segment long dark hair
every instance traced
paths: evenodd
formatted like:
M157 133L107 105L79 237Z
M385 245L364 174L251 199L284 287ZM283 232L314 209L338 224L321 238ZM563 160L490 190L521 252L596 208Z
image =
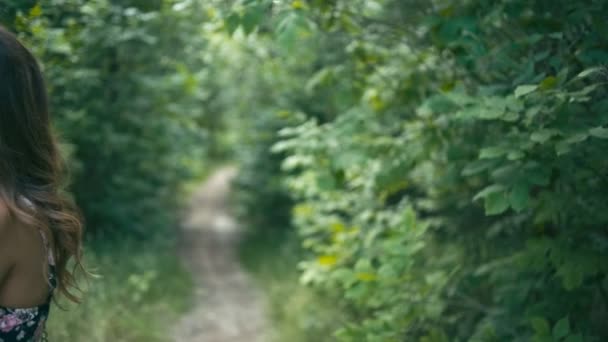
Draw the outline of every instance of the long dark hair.
M58 146L51 130L46 87L38 64L34 57L17 39L13 34L0 26L0 197L7 205L12 215L42 230L53 237L53 252L55 259L59 292L71 300L78 301L72 290L76 288L75 273L77 269L84 271L82 264L82 220L76 207L72 202L61 190L64 176L63 163L58 150ZM67 268L69 259L75 259L74 267Z

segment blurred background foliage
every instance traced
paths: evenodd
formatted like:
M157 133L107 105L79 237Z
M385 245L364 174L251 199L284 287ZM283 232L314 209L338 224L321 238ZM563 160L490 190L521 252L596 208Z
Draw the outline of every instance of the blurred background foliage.
M226 31L241 45L239 59L231 49L233 78L224 78L226 114L242 106L236 129L244 139L236 158L245 166L237 183L237 201L245 218L251 218L253 234L242 255L268 289L278 289L273 313L288 341L601 341L608 338L606 326L608 303L608 239L605 190L608 107L606 97L608 46L606 38L608 5L605 1L399 1L395 0L271 1L233 1L231 11L222 12ZM292 205L291 218L282 216L284 207ZM279 232L296 230L297 237ZM228 89L238 90L234 99Z
M217 155L210 132L218 123L219 116L208 104L215 95L200 84L208 77L203 20L207 16L198 3L189 1L133 0L126 1L94 0L3 1L0 7L1 22L15 32L40 60L49 86L54 123L71 171L71 189L86 218L87 240L87 262L101 278L82 283L87 290L84 304L77 308L60 302L69 311L56 310L50 323L49 338L58 341L166 341L171 332L166 325L185 309L192 290L190 276L181 266L175 254L178 211L188 182L203 176L211 164L206 162Z
M207 125L215 117L203 109L210 95L199 84L204 75L201 11L179 10L178 3L158 1L70 1L41 2L17 15L14 21L14 27L42 61L52 96L56 127L66 142L65 148L70 156L74 193L86 216L91 235L129 234L146 237L157 228L168 225L180 182L200 171L206 152Z
M604 191L607 185L608 111L606 62L608 58L608 3L601 0L566 1L480 0L242 0L220 1L175 0L139 1L81 0L3 1L2 22L18 32L42 61L51 89L57 130L63 137L73 171L73 191L86 215L96 263L129 269L106 278L111 298L126 305L123 274L133 274L147 304L125 309L146 320L168 306L179 312L188 296L188 276L171 262L171 231L185 182L202 176L217 159L237 161L241 171L235 182L234 207L250 234L243 244L243 260L268 292L271 314L282 341L602 341L608 339L608 204ZM164 340L161 329L134 329L128 340ZM113 337L111 328L126 329L125 324L109 321L97 340ZM79 331L75 328L58 322L55 331Z

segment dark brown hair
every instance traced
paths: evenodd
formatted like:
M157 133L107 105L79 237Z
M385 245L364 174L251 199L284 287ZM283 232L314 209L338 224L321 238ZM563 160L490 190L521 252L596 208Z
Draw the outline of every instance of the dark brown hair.
M60 157L57 144L51 130L46 87L38 64L33 56L17 39L13 34L0 26L0 196L14 216L37 227L53 237L53 251L55 259L59 292L71 300L78 301L72 290L77 288L74 272L78 269L84 271L82 264L82 221L76 207L61 189L64 176L63 163ZM75 262L73 268L67 268L68 261L73 258Z

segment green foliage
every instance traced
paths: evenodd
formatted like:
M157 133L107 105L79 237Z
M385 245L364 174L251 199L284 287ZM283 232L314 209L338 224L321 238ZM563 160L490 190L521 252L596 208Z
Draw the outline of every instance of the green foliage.
M285 330L286 341L311 326L316 340L330 329L336 332L326 340L357 341L601 341L608 338L608 231L608 202L602 190L607 186L605 152L608 147L607 71L603 65L608 59L608 4L604 1L501 0L497 1L308 0L162 1L57 0L36 5L12 1L3 15L41 57L51 88L57 128L65 137L75 171L74 190L95 232L127 231L142 235L168 223L175 191L183 179L200 171L199 157L219 154L226 145L234 144L234 156L244 168L236 183L240 215L265 236L295 227L306 253L298 254L303 286L295 285L289 271L272 299L296 294L289 306L303 306L308 299L312 306L297 310L284 306L275 310L286 324L301 327ZM321 297L322 312L341 317L337 322L306 325ZM128 282L137 292L146 293L152 276L143 272ZM230 128L218 141L205 132Z
M89 341L94 342L117 341L169 341L172 332L169 323L173 321L187 308L192 292L192 282L190 276L180 264L171 245L166 242L153 242L143 243L131 240L106 244L98 244L87 250L87 264L95 267L95 272L102 275L98 278L89 281L83 303L78 305L61 302L62 309L57 306L53 308L48 327L49 339L60 341Z
M302 255L298 240L291 230L253 230L243 239L241 249L241 258L244 265L255 277L268 299L267 307L272 326L278 340L294 342L319 341L324 341L341 325L340 309L335 306L335 299L328 294L321 294L312 290L300 282L297 264Z
M48 330L50 339L55 341L167 341L171 334L170 324L185 308L192 291L190 275L182 268L175 254L173 238L177 206L188 182L204 173L207 157L220 154L207 131L218 128L219 122L210 104L212 96L201 84L209 77L203 52L206 42L202 23L207 16L199 2L170 0L133 0L123 1L101 0L70 0L24 1L2 1L0 20L20 37L41 62L50 92L54 127L61 139L72 177L70 190L83 210L90 240L86 255L87 263L100 278L91 278L81 306L60 302L68 311L54 305Z
M178 189L183 180L201 173L202 162L207 155L207 127L211 127L214 120L203 109L209 95L201 85L206 75L202 55L198 52L204 48L201 22L204 18L198 4L181 1L119 1L101 0L91 1L44 1L28 9L22 7L14 19L14 28L32 49L41 61L50 89L55 126L63 139L73 173L73 192L87 219L89 230L97 235L124 233L148 236L172 223Z
M267 180L282 178L296 204L291 218L309 255L301 260L302 281L318 291L331 294L342 313L342 323L334 338L343 341L596 341L608 339L608 265L607 223L605 157L608 117L607 80L608 41L606 37L608 7L604 1L357 1L273 1L268 10L273 15L253 29L243 22L249 8L268 4L264 1L237 1L232 5L236 12L223 12L225 30L242 48L234 52L253 59L256 70L241 75L239 81L260 86L239 95L245 98L263 88L263 100L232 113L247 124L237 126L241 133L254 126L260 136L246 142L247 150L266 147L280 125L280 140L272 148L282 160L282 172L264 173ZM286 118L267 125L267 113L283 113ZM247 155L262 165L272 157L261 153ZM242 190L255 201L264 190L252 188ZM275 209L246 205L262 215L272 215Z

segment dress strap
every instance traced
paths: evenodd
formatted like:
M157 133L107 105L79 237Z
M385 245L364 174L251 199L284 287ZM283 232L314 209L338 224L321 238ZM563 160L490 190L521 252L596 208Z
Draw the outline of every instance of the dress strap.
M51 290L49 294L49 298L51 298L55 289L57 288L57 284L55 264L53 253L51 247L47 238L43 231L39 230L45 249L47 255L48 271L48 282Z
M49 265L54 266L55 264L53 253L48 240L46 236L42 230L40 229L39 231L45 248L45 252L47 255L47 260L49 264Z

